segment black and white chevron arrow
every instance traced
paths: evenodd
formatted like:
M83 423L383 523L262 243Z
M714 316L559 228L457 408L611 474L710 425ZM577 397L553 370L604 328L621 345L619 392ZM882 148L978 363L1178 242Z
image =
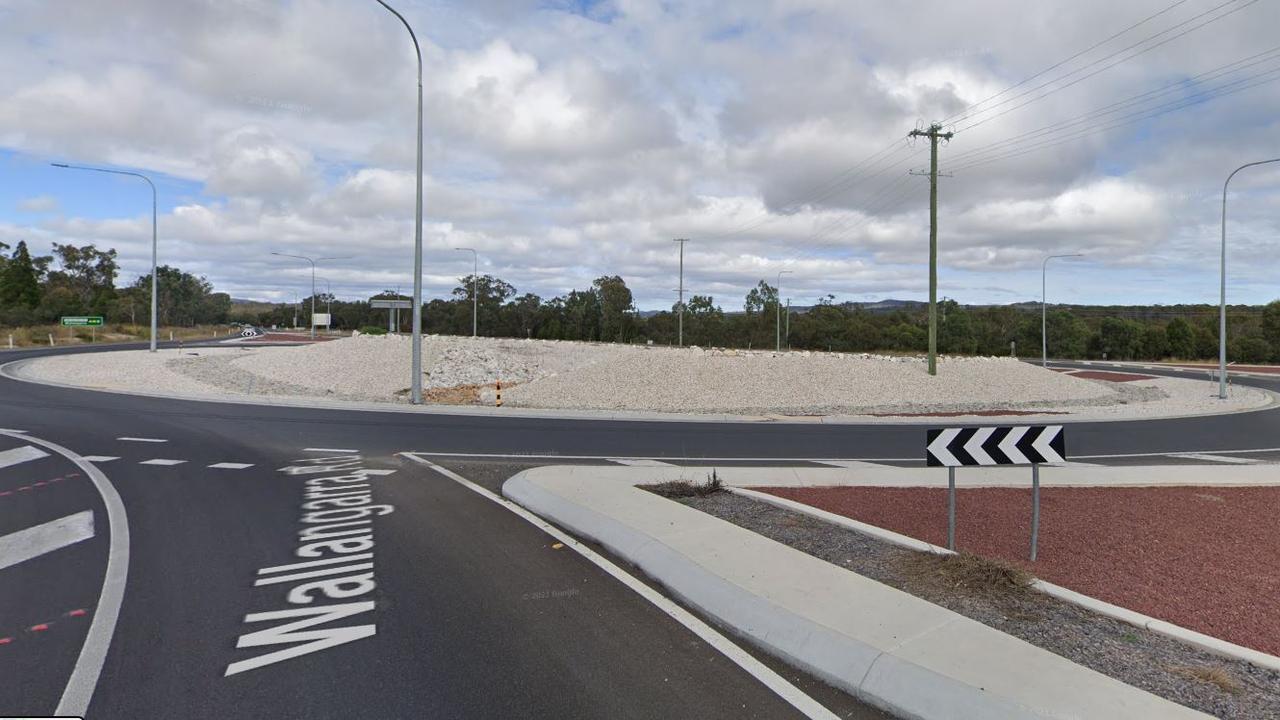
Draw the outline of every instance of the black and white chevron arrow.
M1062 425L1049 426L1028 426L932 429L928 431L926 458L928 466L982 466L1060 463L1066 460L1065 439Z

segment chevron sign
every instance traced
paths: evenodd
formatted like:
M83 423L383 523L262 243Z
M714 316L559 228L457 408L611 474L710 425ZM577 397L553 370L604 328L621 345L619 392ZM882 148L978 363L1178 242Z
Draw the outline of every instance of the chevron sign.
M1063 426L1029 426L933 429L928 431L926 453L927 465L949 467L1041 464L1065 462L1066 456Z

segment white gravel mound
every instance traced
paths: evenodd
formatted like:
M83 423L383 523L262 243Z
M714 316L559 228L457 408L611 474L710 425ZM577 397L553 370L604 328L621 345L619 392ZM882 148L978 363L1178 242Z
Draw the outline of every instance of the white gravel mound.
M505 406L590 411L635 411L780 416L893 416L996 411L1063 413L1079 418L1192 414L1258 407L1270 402L1269 394L1238 386L1227 403L1211 399L1202 381L1166 378L1120 383L1082 379L1007 358L940 358L937 376L929 376L922 358L798 351L784 352L678 348L532 340L426 336L423 345L424 388L447 401L492 403L494 382L502 380ZM303 346L285 347L228 346L159 352L132 351L46 358L27 364L22 372L36 379L88 386L187 395L285 396L371 402L407 402L411 371L411 340L403 336L358 336Z

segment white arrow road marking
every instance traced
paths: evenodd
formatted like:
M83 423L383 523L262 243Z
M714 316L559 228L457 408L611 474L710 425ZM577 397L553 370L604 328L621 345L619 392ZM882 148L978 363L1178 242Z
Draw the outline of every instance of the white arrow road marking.
M1029 429L1027 426L1017 426L1012 428L1010 433L998 444L999 449L1015 464L1025 464L1029 463L1029 459L1017 448L1017 444L1023 437Z
M90 538L94 535L93 511L87 510L0 537L0 569L6 568Z
M1032 443L1032 447L1040 453L1046 463L1057 463L1064 462L1064 459L1051 447L1050 442L1062 432L1062 426L1047 426Z
M964 446L965 450L981 465L996 465L995 460L982 448L982 444L987 441L997 428L991 427L985 427L979 429Z
M928 445L927 450L937 458L944 466L956 466L960 465L959 461L955 457L947 448L951 441L960 433L959 429L952 428L943 430L932 443Z
M47 457L48 454L32 446L24 446L0 452L0 468L7 467L29 461Z

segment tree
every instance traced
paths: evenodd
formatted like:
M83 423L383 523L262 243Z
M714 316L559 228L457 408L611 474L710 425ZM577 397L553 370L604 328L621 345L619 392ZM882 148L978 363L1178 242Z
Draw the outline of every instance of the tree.
M516 288L500 279L487 274L475 278L475 306L478 330L481 334L494 335L499 333L498 323L500 311L503 304L516 293ZM459 285L453 289L452 294L454 305L450 330L455 333L469 335L472 328L473 294L473 276L468 276L459 279Z
M100 251L93 245L79 247L69 244L65 245L54 243L54 254L58 260L61 269L50 273L46 281L48 285L66 286L75 296L82 310L100 312L105 310L115 294L114 282L118 269L116 261L117 250Z
M1110 359L1134 359L1141 351L1141 345L1143 326L1135 321L1118 318L1109 317L1102 320L1099 334L1100 348Z
M1153 360L1160 360L1168 356L1170 347L1166 330L1157 325L1149 325L1143 331L1141 341L1141 353L1143 358Z
M1166 342L1171 356L1178 359L1191 359L1196 357L1195 336L1191 326L1184 318L1175 318L1169 322L1165 329Z
M620 276L603 276L593 281L593 290L598 295L601 315L600 324L601 339L613 342L626 342L634 329L633 317L634 309L632 293Z
M0 275L0 307L20 307L34 310L41 300L40 276L36 264L30 255L25 241L19 241L12 255L5 264L3 275Z

